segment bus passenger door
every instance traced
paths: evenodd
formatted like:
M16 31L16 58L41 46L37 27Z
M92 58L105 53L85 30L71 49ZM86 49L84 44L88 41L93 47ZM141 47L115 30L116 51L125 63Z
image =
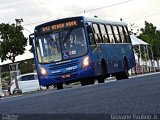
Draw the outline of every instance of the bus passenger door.
M99 59L98 62L99 60L99 64L101 62L101 58L104 58L103 52L102 51L103 41L99 27L99 24L93 23L94 36L95 42L96 40L97 47L98 55L97 55ZM101 69L101 66L100 67Z
M99 62L101 57L100 56L101 50L99 46L96 41L94 33L94 29L90 26L92 25L88 25L87 28L89 38L90 46L92 53L92 59L95 72L96 75L100 75L101 73L100 69L101 71L100 67L101 69Z
M99 25L95 23L93 23L93 25L94 37L97 45L97 49L100 55L102 51L101 50L101 45L99 44L103 43L102 37L100 32Z

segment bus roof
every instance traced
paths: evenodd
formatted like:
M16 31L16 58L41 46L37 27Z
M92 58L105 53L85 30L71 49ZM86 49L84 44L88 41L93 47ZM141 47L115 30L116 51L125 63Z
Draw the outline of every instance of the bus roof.
M127 23L120 21L107 20L103 20L98 18L94 18L82 16L78 16L74 17L71 17L59 19L44 23L39 25L35 27L35 29L41 27L46 26L46 24L50 25L48 24L53 24L53 22L57 23L56 22L58 23L60 21L72 20L72 19L76 20L77 19L84 19L84 21L89 22L94 22L98 23L96 22L100 23L111 24L116 25L120 25L127 26Z
M117 25L115 24L127 26L127 23L120 21L108 20L104 20L97 18L84 17L85 20L89 22L89 21L92 22L96 22L110 24L114 24Z

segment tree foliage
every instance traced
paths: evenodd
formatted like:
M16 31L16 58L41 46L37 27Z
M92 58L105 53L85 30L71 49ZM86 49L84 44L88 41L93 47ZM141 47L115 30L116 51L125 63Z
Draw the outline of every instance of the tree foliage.
M21 26L21 22L23 22L18 20L20 19L16 19L16 24L12 23L13 24L7 24L9 23L5 24L5 23L0 24L0 56L2 63L3 61L8 59L12 61L13 64L15 61L15 57L19 55L22 55L23 54L25 50L25 46L27 45L27 38L24 37L23 32L22 33L23 27Z
M137 37L143 40L151 45L152 45L154 59L156 60L160 59L160 30L159 32L153 24L146 21L145 22L145 28L142 28L141 31L142 33Z

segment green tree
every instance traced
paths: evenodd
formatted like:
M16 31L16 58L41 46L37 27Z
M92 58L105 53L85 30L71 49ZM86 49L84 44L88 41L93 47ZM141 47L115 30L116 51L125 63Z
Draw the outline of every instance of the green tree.
M145 28L141 28L141 32L143 32L137 37L143 40L151 45L152 45L154 60L159 60L160 58L160 30L159 32L153 24L146 21L145 22Z
M12 61L13 64L15 61L15 57L19 55L22 55L23 54L25 50L25 46L27 45L27 38L24 37L23 32L22 33L23 28L20 23L24 21L21 19L16 19L16 24L12 23L13 24L7 24L9 23L5 24L5 23L0 24L0 56L2 63L3 61L8 59Z

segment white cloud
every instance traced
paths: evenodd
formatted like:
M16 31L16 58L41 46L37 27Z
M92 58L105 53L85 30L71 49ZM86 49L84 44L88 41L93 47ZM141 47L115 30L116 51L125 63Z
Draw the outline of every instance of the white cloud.
M160 12L159 5L160 7L160 1L158 0L127 0L115 0L117 1L109 0L82 0L78 1L74 0L25 0L1 0L0 9L0 22L10 22L8 23L14 22L15 17L16 18L23 18L25 27L30 29L30 31L33 31L33 29L36 25L46 21L50 21L58 18L70 16L71 15L82 15L82 13L78 14L78 12L82 12L90 9L112 5L126 1L126 3L110 7L106 7L106 8L88 12L86 13L88 16L92 16L96 15L100 18L118 20L121 18L129 23L133 22L141 27L143 27L144 21L148 20L152 22L157 26L160 26L160 24L158 20L159 17L160 19L160 15L156 12ZM157 14L153 16L150 15L155 13L157 13ZM147 16L149 17L144 17Z
M86 11L87 10L100 7L109 6L108 7L101 9L93 11L88 12L84 13L88 16L92 16L96 15L100 18L118 20L121 18L128 23L133 23L140 28L144 26L144 21L147 21L152 23L158 27L160 30L160 24L159 20L160 16L160 0L128 0L127 2L123 4L115 5L117 3L121 3L122 2L127 1L127 0L78 0L80 1L74 0L1 0L0 9L0 23L3 22L10 23L14 22L15 18L23 18L24 22L23 24L26 30L24 30L25 36L28 37L28 36L33 30L36 25L46 21L50 21L59 18L69 16L74 14L75 16L80 15L82 15L84 10ZM83 12L79 15L78 12ZM115 6L109 7L112 5L114 5ZM30 32L27 31L29 30Z
M74 0L26 0L6 0L1 2L0 7L1 14L0 15L0 22L13 22L15 18L23 18L24 20L24 25L27 24L25 27L30 23L38 23L32 25L34 26L40 23L41 22L53 20L59 18L69 16L73 14L78 15L80 14L74 14L76 13L85 11L89 9L107 6L126 1L128 0L115 0L117 1L109 0L82 0L78 1ZM101 18L109 19L118 20L122 17L124 21L134 22L137 23L140 21L131 21L133 20L138 17L138 18L142 16L147 15L158 10L160 5L160 1L158 0L129 0L126 3L110 7L106 7L106 8L89 12L86 13L91 16L97 15ZM156 16L160 16L160 15L157 14ZM142 20L145 21L145 18Z

